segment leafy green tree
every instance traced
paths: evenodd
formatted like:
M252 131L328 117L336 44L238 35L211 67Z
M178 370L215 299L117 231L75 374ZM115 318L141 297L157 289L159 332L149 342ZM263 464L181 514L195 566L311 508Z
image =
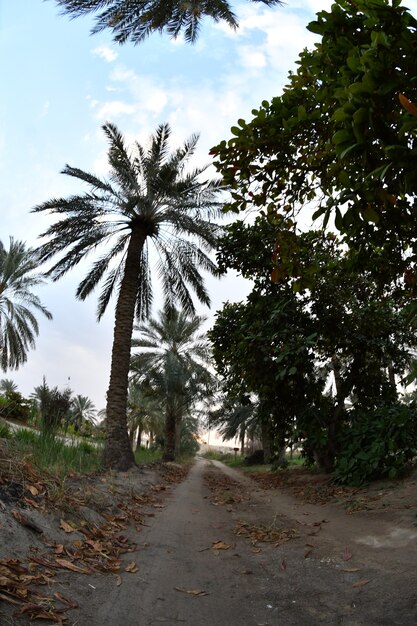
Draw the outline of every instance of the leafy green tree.
M347 399L356 409L371 410L382 405L388 406L397 401L395 380L404 376L415 341L415 333L396 299L396 284L381 286L370 269L359 274L352 269L351 252L342 247L336 236L318 231L298 232L293 228L290 242L297 254L291 271L278 264L272 253L278 225L259 216L252 225L240 220L228 226L220 241L218 259L221 271L233 268L254 281L254 288L246 303L226 305L218 315L211 337L214 342L214 354L217 367L224 379L224 387L236 397L249 392L256 393L260 402L259 423L264 433L262 439L266 443L268 430L276 436L278 422L271 407L281 416L286 416L288 436L292 425L296 426L295 436L302 441L307 457L317 462L322 469L331 471L340 450L345 423L349 418L346 411ZM292 396L302 398L304 389L308 389L308 401L295 406ZM315 268L308 285L298 278L305 275L305 268ZM325 383L329 384L329 374L334 380L330 396L321 394ZM274 284L271 279L277 270L282 271L278 284ZM304 371L310 372L306 380L298 376ZM238 413L231 411L230 426ZM293 390L286 385L290 380L294 385Z
M29 349L35 348L35 338L39 332L39 325L34 313L41 313L48 319L52 319L51 313L44 307L39 298L32 290L45 282L38 271L39 259L36 252L27 248L23 242L17 241L11 237L8 251L0 240L0 366L3 371L10 369L18 369L20 365L26 362Z
M17 390L17 386L11 380L3 379L0 383L0 417L7 419L16 419L27 423L31 416L31 406L30 401L23 397L21 393Z
M325 227L333 222L346 237L346 243L357 250L356 267L371 266L381 282L403 275L408 286L413 287L417 284L416 260L417 255L415 195L417 188L417 174L414 165L417 152L416 131L417 74L414 59L417 21L399 0L336 0L329 11L321 11L307 28L322 37L312 51L305 50L300 54L297 71L291 74L282 94L270 102L264 101L248 123L241 119L232 129L233 138L212 149L225 182L233 187L233 197L228 209L239 211L254 206L267 211L272 222L287 226L278 233L278 243L286 271L290 273L297 251L291 247L293 223L298 221L297 209L315 206L315 218L321 217Z
M87 184L90 190L83 194L50 200L36 207L34 212L47 212L59 218L41 235L47 239L39 248L40 259L44 262L61 253L63 254L47 273L56 281L86 257L102 248L102 252L78 287L76 294L82 301L102 282L103 286L98 305L98 321L102 317L113 295L117 296L109 389L107 393L106 422L106 439L103 458L104 467L126 470L135 462L127 431L127 395L132 331L135 316L143 320L147 318L152 300L152 275L148 247L153 246L156 252L156 273L162 284L162 292L169 304L177 300L188 314L195 310L189 287L193 290L201 302L208 305L210 301L200 270L216 274L216 266L209 254L216 244L219 228L214 221L219 215L219 206L216 199L220 187L217 181L202 182L201 176L206 168L186 169L199 137L194 135L181 147L169 154L170 127L166 124L160 125L145 148L136 142L130 151L126 146L123 136L114 125L106 123L103 129L109 141L109 155L110 174L107 180L67 165L62 172Z
M132 378L140 383L146 382L163 401L165 408L165 439L164 460L171 461L180 453L181 430L184 417L189 414L193 406L201 399L212 393L215 382L213 374L209 371L210 355L209 344L200 329L205 318L195 315L187 315L183 312L171 307L166 307L159 315L159 319L150 319L146 324L135 327L140 336L132 341L132 346L140 349L131 357Z
M245 303L234 304L226 303L221 311L217 313L215 325L209 332L217 371L222 377L224 391L232 404L226 415L233 421L247 412L239 407L247 407L251 402L241 400L256 395L256 411L252 412L261 434L266 462L274 455L278 463L282 463L285 443L291 435L295 416L304 411L308 403L321 393L322 383L316 377L314 360L315 336L313 325L308 312L288 281L276 284L270 279L273 269L272 252L276 237L276 227L260 215L253 223L239 220L227 226L219 242L218 256L219 270L224 273L229 269L234 269L253 282L254 286Z
M347 399L356 409L371 410L382 405L389 405L397 401L396 381L403 377L411 358L411 352L416 340L415 335L396 296L397 286L392 283L381 286L371 267L359 273L352 269L352 252L343 248L335 236L312 231L297 236L300 266L307 258L306 264L315 265L314 281L310 281L310 287L300 293L299 297L310 314L316 335L315 349L317 362L333 377L332 399L324 398L315 409L304 415L302 426L306 439L306 447L315 449L315 457L323 469L331 470L341 444L340 434L348 417L346 411Z
M201 22L204 17L211 17L215 22L224 21L232 28L236 29L238 25L237 18L227 0L193 0L189 1L175 0L56 0L57 4L63 8L63 13L69 14L72 18L97 12L95 27L91 30L93 34L109 29L113 32L115 42L122 43L130 41L137 45L154 32L161 32L165 31L174 39L183 31L186 42L194 43L198 36ZM282 0L251 0L270 6L282 4Z
M254 291L249 295L245 303L232 304L228 303L217 313L215 324L208 334L213 346L213 353L217 371L222 378L225 392L237 398L254 393L259 400L258 417L264 445L271 449L272 454L280 454L291 433L293 421L313 400L323 385L316 380L314 362L314 351L315 337L309 317L302 309L291 289L281 290L274 293L261 293Z

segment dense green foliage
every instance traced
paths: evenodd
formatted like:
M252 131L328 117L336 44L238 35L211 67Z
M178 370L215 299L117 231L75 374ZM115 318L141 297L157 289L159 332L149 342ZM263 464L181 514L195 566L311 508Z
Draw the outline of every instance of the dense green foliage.
M336 236L314 231L297 234L298 263L316 267L309 289L294 289L294 279L288 276L277 282L271 281L271 272L274 266L273 253L265 251L265 242L271 241L276 228L264 217L259 217L251 226L240 221L228 227L220 243L219 264L223 271L241 266L243 275L252 277L255 286L245 303L227 304L217 313L215 325L209 332L217 370L222 377L226 400L216 420L225 434L234 436L245 429L249 432L255 427L262 440L267 459L277 457L284 444L300 444L306 458L326 471L333 470L346 446L345 435L351 416L348 405L357 411L393 410L398 405L396 380L403 378L412 358L412 349L416 343L415 333L396 298L396 285L381 286L369 270L358 274L352 267L350 251L341 246Z
M237 213L255 208L261 214L252 227L240 222L231 226L222 241L218 259L223 272L232 267L256 283L245 305L227 305L218 316L212 336L218 366L229 388L236 369L249 391L260 393L253 385L254 375L271 398L285 394L280 377L282 373L310 371L325 384L325 392L310 396L303 409L293 410L293 438L303 447L305 456L329 472L336 467L338 480L355 483L377 477L400 475L415 454L416 438L412 413L397 396L397 385L408 373L416 341L408 313L416 309L415 298L417 287L416 190L417 76L415 58L417 22L399 0L337 0L328 11L320 11L308 28L321 37L313 50L304 50L281 95L255 109L250 122L240 119L231 130L233 137L213 148L217 168L233 192L225 209ZM303 312L310 334L300 333L303 340L310 339L309 356L287 368L284 360L293 354L295 310ZM282 353L268 361L258 345L255 353L246 354L262 328L262 342L272 355L278 345L274 317L283 343ZM292 290L294 302L289 321L279 317L284 290ZM303 232L310 218L321 220L322 232ZM221 325L227 320L233 335L225 345ZM221 365L222 346L233 367ZM293 392L303 397L305 387L298 380ZM340 231L340 240L330 231ZM285 340L285 325L291 338Z
M337 0L329 12L322 10L308 28L322 37L312 51L305 50L300 54L297 71L291 74L282 94L270 102L264 101L250 122L241 120L232 128L233 138L222 142L212 151L217 157L217 167L233 190L229 210L240 211L253 206L268 212L271 220L281 228L278 238L280 257L288 274L295 270L291 267L297 252L291 245L291 233L300 208L309 204L317 216L323 216L325 226L334 220L335 227L347 235L346 241L357 250L361 261L366 264L372 257L372 266L381 279L397 276L408 270L413 276L416 241L416 216L414 195L417 185L415 166L417 118L401 104L398 95L405 94L410 101L417 101L417 75L415 65L415 42L417 22L399 1L377 0Z
M391 406L383 406L373 410L353 411L349 413L349 419L341 436L341 449L337 459L335 471L335 477L337 481L348 484L359 485L375 479L384 478L395 479L403 476L410 468L417 455L417 410L415 406L411 407L399 404Z
M24 398L20 392L12 390L8 390L5 392L0 394L0 417L7 419L13 419L25 422L29 420L32 414L30 401Z

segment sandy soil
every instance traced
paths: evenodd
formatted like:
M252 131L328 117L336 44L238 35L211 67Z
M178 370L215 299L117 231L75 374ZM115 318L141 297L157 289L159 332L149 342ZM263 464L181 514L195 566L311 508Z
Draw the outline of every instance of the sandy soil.
M349 626L410 625L417 624L417 516L417 480L412 477L405 482L383 483L364 490L331 490L325 477L299 471L275 481L270 475L254 480L219 463L197 459L186 478L180 466L172 465L72 481L70 495L63 495L60 505L42 499L40 478L25 483L26 492L0 483L0 624L56 623L81 626L142 626L188 624L192 626L313 626L317 624Z

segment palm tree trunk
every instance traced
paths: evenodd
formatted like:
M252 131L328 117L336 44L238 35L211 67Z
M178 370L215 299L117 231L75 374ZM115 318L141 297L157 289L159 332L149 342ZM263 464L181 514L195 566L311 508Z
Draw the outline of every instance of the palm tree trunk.
M141 424L139 424L137 433L136 444L136 450L137 450L141 447L142 441L142 439L143 429Z
M172 408L168 406L166 411L165 428L165 437L163 457L163 461L175 461L175 438L176 416L175 412Z
M134 439L135 433L137 428L133 427L129 430L129 440L132 447L133 450Z
M107 393L106 422L106 435L103 456L103 464L106 469L113 469L125 471L135 464L134 457L127 430L127 412L128 378L130 362L131 343L140 272L140 258L146 236L141 227L132 231L127 251L125 267L116 307L109 387Z
M178 458L180 454L181 442L182 417L182 415L177 415L176 419L175 430L175 458Z

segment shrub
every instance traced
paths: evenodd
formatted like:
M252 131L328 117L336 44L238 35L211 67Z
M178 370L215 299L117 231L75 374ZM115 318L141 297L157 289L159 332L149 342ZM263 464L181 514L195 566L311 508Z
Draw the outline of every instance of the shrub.
M0 438L5 439L9 439L12 437L12 433L10 428L9 425L0 418Z
M384 406L371 411L353 411L349 413L350 419L344 430L341 441L341 447L336 460L335 480L341 483L358 486L373 480L384 478L394 479L405 475L410 468L413 460L417 454L417 436L416 407L399 404L389 406Z
M26 422L31 418L31 411L30 402L22 396L19 392L12 390L7 390L0 398L0 415L6 419L14 419Z
M15 432L13 436L16 441L20 442L25 445L36 445L39 440L39 434L31 430L27 429L20 429Z

